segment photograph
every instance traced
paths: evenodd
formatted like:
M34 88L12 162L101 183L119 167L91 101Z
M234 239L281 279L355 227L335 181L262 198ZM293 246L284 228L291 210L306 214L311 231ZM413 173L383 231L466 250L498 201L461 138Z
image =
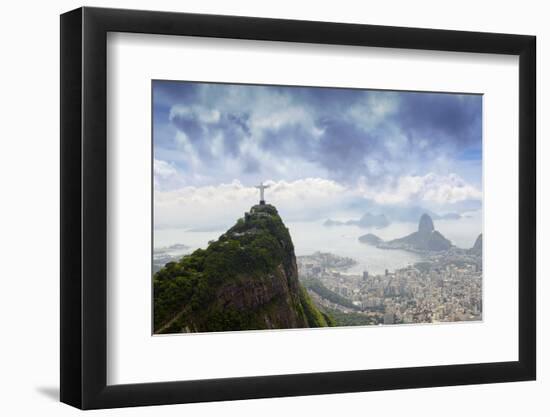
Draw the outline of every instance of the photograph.
M308 86L259 85L177 80L152 80L152 185L153 189L152 252L153 335L229 331L478 322L483 320L483 94L470 93L381 90Z
M542 117L541 102L550 108L550 25L543 1L449 3L434 0L378 2L324 2L225 0L105 0L46 2L5 2L2 25L2 176L3 297L0 306L3 323L1 416L72 416L113 417L182 417L330 417L356 413L388 417L549 416L550 362L543 357L550 347L550 305L543 296L550 293L550 217L550 150L550 117Z

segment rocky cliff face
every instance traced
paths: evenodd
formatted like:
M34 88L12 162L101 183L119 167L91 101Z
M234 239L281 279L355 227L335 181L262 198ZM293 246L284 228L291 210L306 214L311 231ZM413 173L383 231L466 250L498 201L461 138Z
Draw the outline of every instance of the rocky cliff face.
M482 234L480 234L477 238L473 246L470 250L471 253L481 255L482 253Z
M427 214L423 214L420 219L419 223L418 232L420 234L425 234L423 235L429 234L435 230L435 228L431 217Z
M168 333L316 327L327 327L329 319L314 306L307 293L299 282L293 244L289 233L273 205L257 205L216 241L210 243L206 250L198 250L176 262L170 263L154 275L154 333Z
M420 252L436 252L449 250L453 246L451 242L435 229L432 218L427 214L423 214L419 222L418 231L402 238L392 240L388 241L384 241L375 235L369 234L359 237L360 242L376 246L385 249L399 249Z

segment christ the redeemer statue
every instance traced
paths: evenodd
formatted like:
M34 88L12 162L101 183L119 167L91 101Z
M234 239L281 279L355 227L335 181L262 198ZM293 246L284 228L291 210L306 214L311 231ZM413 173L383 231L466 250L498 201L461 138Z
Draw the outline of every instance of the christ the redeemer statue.
M264 185L262 181L260 184L260 185L254 187L257 188L260 190L260 205L265 205L264 195L264 191L265 189L271 187L268 185Z

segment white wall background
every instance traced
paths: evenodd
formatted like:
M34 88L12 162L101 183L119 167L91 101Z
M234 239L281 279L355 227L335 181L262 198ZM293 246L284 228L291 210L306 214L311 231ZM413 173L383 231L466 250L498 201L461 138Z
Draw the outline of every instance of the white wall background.
M60 0L54 4L45 2L10 2L3 5L1 22L0 109L1 130L0 175L2 198L0 224L2 263L0 305L2 336L0 344L0 409L4 415L24 415L36 412L48 415L74 415L78 411L58 402L59 270L59 14L83 4L76 1ZM496 415L503 416L523 414L533 416L548 415L550 406L543 394L550 390L550 365L546 356L550 342L550 305L544 298L550 296L549 267L542 259L550 249L550 224L539 214L550 209L550 191L542 187L550 178L550 168L541 166L543 160L550 158L550 149L542 140L550 127L542 117L550 92L550 84L543 74L549 72L550 34L544 2L533 0L513 1L480 1L443 2L435 0L358 2L352 0L299 2L295 0L263 2L251 0L207 0L183 2L174 0L146 0L98 1L88 0L87 5L317 20L532 34L538 36L538 101L539 223L538 346L539 352L538 381L534 382L291 398L99 411L99 415L188 415L205 416L305 415L330 416L344 414L432 416Z

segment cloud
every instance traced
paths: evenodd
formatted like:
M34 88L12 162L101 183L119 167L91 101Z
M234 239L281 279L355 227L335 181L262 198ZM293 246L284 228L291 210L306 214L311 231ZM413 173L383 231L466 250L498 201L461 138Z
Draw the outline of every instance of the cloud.
M393 119L401 126L402 130L407 132L413 142L429 140L432 147L444 147L456 150L470 146L481 147L481 134L482 98L478 95L408 93L401 96L400 106Z
M396 180L382 186L369 183L366 178L362 178L360 185L360 192L364 197L372 200L379 204L399 204L426 203L440 205L451 205L459 202L471 200L482 200L482 192L467 182L456 174L452 174L445 176L439 176L431 173L423 176L404 176L400 177Z
M347 117L351 123L357 124L364 130L369 132L378 127L390 116L394 114L398 111L401 102L400 95L394 92L386 92L372 91L361 95L359 100L348 109L347 113Z
M353 189L363 177L371 188L380 189L384 198L400 200L398 196L410 189L410 196L429 201L449 201L460 198L460 193L475 195L473 190L454 182L445 189L443 185L417 184L419 178L432 174L439 178L450 178L452 172L478 186L481 181L481 96L471 95L378 91L349 89L265 86L156 81L153 85L154 135L154 157L170 164L185 180L185 185L199 187L229 183L236 177L244 184L256 183L270 178L277 181L293 182L305 178L323 178ZM159 185L163 190L180 188L180 184L171 177L158 176Z
M174 165L168 162L162 160L154 159L153 166L154 187L161 190L164 189L179 188L185 184L184 178Z
M156 190L154 194L155 227L190 227L220 225L230 226L247 210L259 201L259 191L253 186L246 186L237 180L227 183L200 187L186 186L176 190L164 191ZM273 203L284 216L286 220L309 219L316 218L322 213L331 212L335 199L344 202L352 196L347 188L333 181L319 178L306 178L290 182L269 180L264 183L270 187L264 192L267 202Z
M358 187L350 187L338 182L321 178L308 178L292 181L281 180L277 181L269 180L264 183L270 187L266 191L266 201L275 205L286 221L315 220L337 217L345 212L349 214L349 207L361 200L366 203L366 207L383 207L420 205L426 208L435 208L456 207L458 203L468 203L481 200L481 192L456 175L442 176L430 174L423 176L405 176L384 185L370 185L366 178L362 178ZM230 226L247 210L259 201L259 191L253 186L244 184L237 179L231 182L198 187L194 186L184 186L175 190L155 190L154 196L155 224L156 228L175 227L191 228L193 227ZM364 214L365 208L356 214Z
M176 104L170 108L169 118L171 121L178 118L182 118L191 120L195 119L199 123L207 124L211 124L218 123L220 119L220 114L219 110L206 108L202 106L187 106Z
M200 158L209 162L219 158L240 156L242 143L250 134L246 121L247 115L222 112L214 108L209 108L200 105L186 106L177 104L170 109L169 120L177 128L179 133L185 136L193 147Z

